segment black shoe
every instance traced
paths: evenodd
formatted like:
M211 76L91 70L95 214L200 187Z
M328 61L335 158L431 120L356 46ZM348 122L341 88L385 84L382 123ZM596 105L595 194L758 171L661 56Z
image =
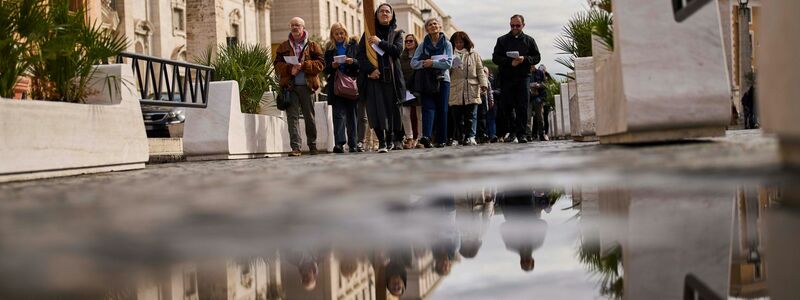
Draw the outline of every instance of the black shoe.
M342 145L337 145L333 148L333 152L336 153L344 153L344 149Z
M522 136L518 138L518 143L528 143L528 139L527 141L526 137Z
M425 149L433 148L433 146L431 142L430 138L426 137L421 137L419 141L419 144L423 145Z
M489 143L496 143L498 142L498 138L496 137L492 137L489 141Z
M318 154L318 150L317 150L316 146L309 146L309 154L312 155L316 155Z
M436 148L442 148L446 146L446 144L444 143L438 143L433 146Z

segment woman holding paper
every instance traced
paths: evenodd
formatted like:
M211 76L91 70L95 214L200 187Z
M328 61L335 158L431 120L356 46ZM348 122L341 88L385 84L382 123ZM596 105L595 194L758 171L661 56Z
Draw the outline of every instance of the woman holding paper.
M328 104L332 106L335 145L333 149L334 153L343 153L346 143L350 152L357 152L357 120L356 113L358 96L353 93L347 93L342 91L344 85L339 83L344 80L354 82L359 73L358 62L355 58L357 53L357 40L349 35L345 26L340 23L336 23L331 26L329 41L326 46L325 59L326 64L324 71L328 76L326 90ZM340 91L336 90L338 83ZM340 79L339 76L347 76Z
M488 82L483 70L482 58L474 49L474 44L466 33L462 31L458 31L451 36L450 41L454 46L454 63L451 71L451 91L449 99L449 104L454 121L454 127L450 129L461 134L453 137L465 145L478 145L475 139L477 128L477 108L481 102L481 94L486 92L488 88Z
M417 139L419 139L419 131L417 122L418 118L419 94L409 94L410 90L406 96L407 100L400 105L401 112L401 118L405 136L403 145L406 150L417 147ZM413 75L414 71L411 67L411 60L418 47L418 40L414 34L406 34L404 41L404 49L400 58L401 67L407 87L413 79Z
M451 68L453 60L453 50L452 45L446 38L442 30L442 21L438 18L431 18L425 22L425 29L428 34L424 39L422 46L417 48L411 63L412 68L416 70L429 69L433 69L441 71L439 88L439 92L434 94L422 94L422 108L423 136L420 140L421 144L428 148L432 147L431 137L435 126L436 130L436 147L443 147L447 140L447 123L447 113L450 88L450 73L447 71Z
M374 35L368 36L365 32L359 43L358 59L360 68L359 83L359 101L366 101L369 122L379 141L378 153L386 153L393 142L394 132L400 128L400 114L397 104L405 99L406 90L400 66L399 57L403 48L403 30L397 30L396 19L393 9L390 4L382 3L375 12Z

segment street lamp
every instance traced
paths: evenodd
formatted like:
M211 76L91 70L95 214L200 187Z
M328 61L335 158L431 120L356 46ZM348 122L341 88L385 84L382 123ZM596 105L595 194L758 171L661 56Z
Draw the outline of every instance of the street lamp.
M742 8L746 8L748 4L749 0L739 0L740 7Z
M425 8L420 10L423 21L427 21L430 18L432 10L428 8Z

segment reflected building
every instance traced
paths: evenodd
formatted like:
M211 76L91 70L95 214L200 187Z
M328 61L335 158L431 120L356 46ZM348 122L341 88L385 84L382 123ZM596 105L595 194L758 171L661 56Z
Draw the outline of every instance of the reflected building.
M408 274L408 286L406 291L400 299L405 300L419 300L426 299L436 288L444 278L435 272L434 267L434 257L431 251L426 250L424 253L420 253L420 255L414 255L412 259L412 267Z
M729 288L729 276L732 217L734 193L640 190L620 189L600 189L597 193L597 206L582 190L581 219L581 246L579 256L589 269L601 275L601 293L615 298L636 299L683 299L685 288L696 289L692 282L699 282L703 289L717 295L727 295Z
M760 298L768 296L767 287L767 260L765 256L765 241L767 213L775 196L774 192L766 188L747 188L741 187L737 193L736 214L734 221L733 234L730 296L748 299Z

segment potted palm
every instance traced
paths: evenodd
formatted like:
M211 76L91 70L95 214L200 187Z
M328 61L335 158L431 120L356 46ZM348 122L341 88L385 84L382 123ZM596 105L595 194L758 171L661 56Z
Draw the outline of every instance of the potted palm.
M577 96L570 99L571 105L572 137L578 141L593 141L597 139L595 135L594 75L594 60L592 56L592 33L598 33L612 40L611 21L611 12L603 8L610 7L610 2L606 0L599 1L591 0L589 10L576 13L562 30L562 34L555 41L555 46L568 56L556 58L557 62L563 65L573 72L568 74L558 74L576 82Z
M141 168L148 159L148 149L139 104L134 91L126 82L133 82L130 68L121 65L95 66L100 60L115 56L127 46L125 40L100 28L86 23L84 10L71 11L66 1L11 0L0 2L0 54L3 58L0 72L0 118L3 122L0 131L0 182L5 181ZM13 92L13 87L23 74L32 77L32 97L40 101L19 101L7 99Z

